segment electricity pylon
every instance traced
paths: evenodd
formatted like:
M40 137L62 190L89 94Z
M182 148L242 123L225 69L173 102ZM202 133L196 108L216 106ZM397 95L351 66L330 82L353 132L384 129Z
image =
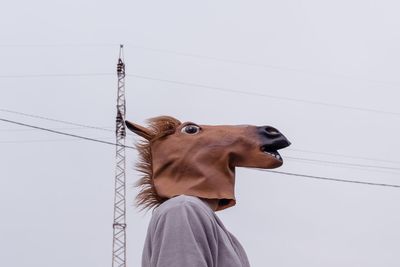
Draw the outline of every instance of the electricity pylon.
M126 203L125 199L126 193L125 154L125 138L126 134L125 123L124 124L126 111L125 100L125 65L123 59L123 45L120 45L119 59L117 65L118 84L117 105L116 128L116 161L115 184L114 207L113 234L112 263L112 267L126 267Z

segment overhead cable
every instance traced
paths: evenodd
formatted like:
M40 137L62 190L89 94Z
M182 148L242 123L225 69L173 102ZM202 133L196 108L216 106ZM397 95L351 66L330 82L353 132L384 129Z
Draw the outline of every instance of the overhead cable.
M66 124L71 125L87 128L105 131L114 132L113 130L102 127L92 126L89 125L72 122L67 121L63 120L55 119L47 117L36 115L30 114L12 110L1 108L0 107L0 111L3 112L20 115L29 117L34 118L50 121Z
M357 156L344 154L338 153L324 152L318 151L314 151L302 149L293 148L289 148L285 150L292 151L305 153L316 154L325 155L329 156L340 157L344 157L348 158L365 160L370 161L377 161L391 163L400 163L400 161L396 161L392 160L382 159L367 157Z
M318 75L338 77L352 80L363 81L371 83L376 83L390 86L394 86L398 87L399 85L392 82L377 80L366 79L361 77L356 77L352 75L328 72L290 67L278 65L274 65L257 62L234 59L224 58L213 56L198 54L187 52L178 51L169 49L150 47L145 46L132 43L129 43L124 45L128 46L141 49L159 53L169 54L186 57L202 59L238 65L257 67L282 71L296 72L309 74L314 75ZM116 43L90 43L84 44L63 43L59 44L0 44L0 47L20 48L23 47L37 48L60 47L115 47L121 45Z
M368 168L373 168L389 170L395 170L400 171L400 168L384 166L374 165L361 164L342 162L331 161L312 159L306 158L302 158L296 157L286 156L286 158L296 160L305 161L309 161L314 162L331 164L338 165L350 166Z
M16 129L0 129L0 132L22 132L33 131L37 131L37 129L23 129L20 128ZM86 130L87 128L88 127L84 127L80 126L81 127L67 127L53 128L51 129L58 130Z
M114 47L118 45L119 47L119 44L107 43L89 43L85 44L73 43L65 43L55 44L57 43L49 44L42 44L44 43L38 44L19 44L15 43L13 44L0 44L0 47L14 47L18 48L23 47L36 47L34 48L42 47L46 48L47 47Z
M361 184L375 186L380 186L393 187L400 188L400 185L398 185L379 183L365 182L353 180L347 180L343 179L326 177L309 175L277 171L261 169L256 169L258 170L270 172L274 173L278 173L287 175L296 176L315 179L328 180L332 181L341 182ZM62 135L69 136L95 142L116 146L118 144L111 142L83 136L57 131L50 129L27 124L1 118L0 117L0 121L2 121L18 125L37 129L53 133ZM134 147L128 146L123 147L134 149Z
M353 110L368 112L383 114L394 115L399 116L400 112L396 112L374 109L337 104L310 100L302 99L280 96L249 91L244 91L236 89L233 89L225 87L220 87L201 84L174 80L158 78L154 77L135 74L129 74L126 76L136 77L134 78L149 80L157 81L167 83L196 87L205 88L225 92L262 97L263 97L288 101L302 103L339 108Z
M1 118L0 117L0 121L2 121L18 125L32 128L49 132L62 135L73 137L95 142L111 145L115 146L119 146L119 145L115 143L97 139L68 133L54 130L46 128L23 123L5 119ZM135 149L134 148L134 147L124 145L126 146L123 147Z
M76 138L73 138L69 139L45 139L23 140L16 140L0 141L0 144L18 144L35 143L39 143L58 142L67 142L84 141L81 139ZM113 138L105 138L108 139L115 139Z
M375 165L361 164L342 162L332 161L319 160L306 158L286 156L286 158L293 160L312 162L328 164L332 164L342 166L356 167L369 168L374 168L392 170L400 170L400 168L384 166ZM6 109L1 109L0 107L0 111L29 117L41 119L51 121L82 127L77 129L87 128L91 129L98 130L113 132L113 130L102 127L91 126L89 125L76 123L68 121L65 121L47 117L30 114ZM67 129L69 130L77 128L59 128L55 130L64 130ZM127 135L133 135L133 133L128 132ZM31 128L31 130L39 130L37 129ZM0 130L1 131L6 131L9 129ZM27 140L22 140L23 143ZM18 129L12 129L15 131ZM24 131L21 128L20 131ZM11 141L14 142L19 142L17 141ZM290 150L295 150L294 148Z
M167 79L160 78L135 74L126 75L140 79L150 80L167 83L187 86L194 87L206 88L207 89L231 93L246 95L262 97L287 101L301 103L331 107L352 110L382 114L393 115L399 116L400 112L389 111L383 110L360 107L318 101L296 98L275 95L262 93L253 91L247 91L236 89L224 87L214 86L182 81ZM74 77L97 76L109 76L115 74L109 73L98 73L76 74L71 73L69 74L43 74L21 75L0 75L0 78L30 78L53 77Z
M351 183L367 185L373 186L392 187L396 188L400 188L400 185L398 185L382 183L364 182L355 180L350 180L337 178L329 177L318 176L302 174L287 172L270 170L262 169L256 169L256 170L285 175L292 176L302 177L306 178L323 180L330 181L340 182Z
M115 75L112 73L68 73L62 74L58 73L50 74L43 73L41 74L16 74L4 75L0 75L0 78L33 78L52 77L85 77L96 76L94 77L102 76L106 76Z
M50 121L56 122L64 124L76 126L80 127L80 129L83 128L98 130L111 132L115 132L116 131L105 127L101 127L84 124L77 123L68 121L51 118L32 114L25 113L17 111L1 108L0 107L0 112L5 112L13 114L15 114L28 117ZM133 133L128 132L127 134L129 135L133 135ZM69 128L72 129L74 128ZM36 129L31 129L34 130Z
M278 65L274 65L257 62L246 61L242 60L234 59L223 58L214 56L203 55L172 50L166 49L147 47L139 45L129 43L125 45L159 53L164 53L171 54L179 56L195 58L203 59L221 62L239 65L242 65L254 67L259 67L268 69L272 69L282 71L296 72L309 74L314 75L330 76L343 78L351 80L362 81L381 84L394 87L393 86L397 87L400 85L395 83L386 81L366 79L361 77L356 77L352 75L348 75L344 74L311 70L290 67Z

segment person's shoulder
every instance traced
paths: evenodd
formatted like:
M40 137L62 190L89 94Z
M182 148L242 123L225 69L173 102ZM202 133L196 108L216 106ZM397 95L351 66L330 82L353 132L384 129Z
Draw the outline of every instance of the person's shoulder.
M191 214L195 214L198 216L206 216L212 219L213 215L213 211L203 201L198 198L193 196L184 195L180 195L169 199L156 208L153 214L153 217L163 217L169 214L187 213Z

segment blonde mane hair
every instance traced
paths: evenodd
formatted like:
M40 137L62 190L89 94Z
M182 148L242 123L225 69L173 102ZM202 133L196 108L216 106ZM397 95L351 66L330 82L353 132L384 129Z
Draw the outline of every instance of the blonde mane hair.
M152 160L151 143L156 140L174 133L176 129L181 123L180 121L172 117L166 116L160 116L148 120L148 129L151 133L151 140L145 140L139 141L136 145L139 155L139 160L136 166L136 170L140 172L142 175L141 179L137 182L136 187L140 187L139 192L136 198L136 205L142 209L140 210L148 210L156 207L168 199L158 196L153 179L153 167Z

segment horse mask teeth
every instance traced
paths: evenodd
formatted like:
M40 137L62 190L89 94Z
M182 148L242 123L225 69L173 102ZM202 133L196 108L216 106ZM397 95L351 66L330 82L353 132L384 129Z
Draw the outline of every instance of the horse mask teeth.
M137 145L140 158L137 168L144 175L138 184L142 188L137 197L137 204L145 208L151 208L157 206L167 199L184 194L210 199L220 199L219 211L232 206L236 203L234 192L235 180L235 167L274 168L281 166L283 162L277 150L287 147L291 144L278 130L269 126L260 127L248 125L233 126L229 125L212 126L208 125L198 125L192 122L182 123L173 117L164 116L150 119L148 128L126 121L127 128L145 139Z

